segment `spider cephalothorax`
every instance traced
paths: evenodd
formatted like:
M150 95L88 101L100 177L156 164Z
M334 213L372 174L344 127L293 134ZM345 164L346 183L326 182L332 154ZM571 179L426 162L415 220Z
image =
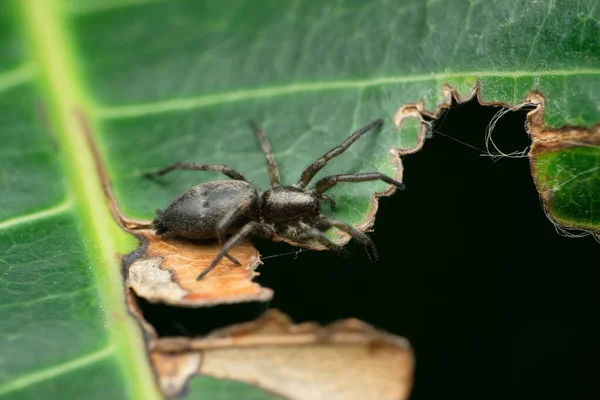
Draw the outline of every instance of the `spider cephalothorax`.
M163 210L158 210L152 225L158 235L167 234L193 239L204 239L217 238L222 247L213 261L197 278L198 280L212 270L224 256L239 265L238 261L229 255L228 251L251 234L273 239L277 235L301 244L316 241L332 251L341 252L343 248L329 239L323 232L333 227L345 232L364 245L372 261L376 260L376 250L370 238L347 223L320 214L320 201L325 200L335 207L335 201L323 192L340 182L358 182L382 180L403 190L404 184L378 172L367 173L331 175L318 180L312 189L305 188L312 179L329 161L349 148L361 135L382 124L382 119L376 119L352 134L339 145L311 163L302 173L299 181L291 186L281 186L277 165L264 132L252 121L251 124L260 141L266 159L271 188L263 192L256 189L241 173L226 165L216 164L177 163L147 174L147 176L162 175L174 170L220 171L233 180L207 182L193 187L179 195ZM228 233L233 235L227 240Z

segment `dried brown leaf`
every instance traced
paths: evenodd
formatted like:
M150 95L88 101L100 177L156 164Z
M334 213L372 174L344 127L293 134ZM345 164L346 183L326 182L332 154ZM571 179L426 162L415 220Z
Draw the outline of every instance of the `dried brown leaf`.
M291 399L313 399L317 398L338 399L406 399L411 389L414 364L412 350L406 339L377 330L372 326L354 319L343 320L324 327L311 323L293 324L287 316L273 309L256 321L237 325L215 331L204 338L164 338L151 341L151 352L161 387L172 394L176 383L184 382L189 376L190 365L199 360L198 374L243 381Z
M272 297L272 291L251 281L256 274L254 270L260 263L258 251L249 243L235 247L229 253L243 264L239 266L224 258L211 273L198 282L196 278L211 262L219 250L218 244L213 242L195 241L177 238L159 238L150 230L135 231L141 239L142 247L135 252L137 257L126 265L127 286L139 296L153 303L163 303L178 306L196 307L212 305L252 301L269 301Z
M159 378L160 387L163 393L167 396L174 396L180 393L187 383L188 380L197 373L200 365L201 357L200 353L161 353L155 352L151 354L151 360L156 374Z

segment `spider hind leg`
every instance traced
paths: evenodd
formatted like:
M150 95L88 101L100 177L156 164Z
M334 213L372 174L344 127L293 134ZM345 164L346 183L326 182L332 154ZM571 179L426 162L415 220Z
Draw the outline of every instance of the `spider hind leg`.
M156 218L152 221L151 225L152 227L155 231L156 235L161 235L167 232L168 230L162 221L162 216L164 212L163 210L157 209L156 212Z
M349 234L352 238L356 240L364 246L368 256L371 262L376 262L378 258L377 250L372 240L365 234L361 232L349 224L345 222L328 217L324 216L320 220L320 227L325 230L331 227L335 227L340 230Z
M344 256L348 256L348 251L341 246L335 243L328 238L321 230L307 224L301 224L300 227L299 239L303 242L313 240L319 243L328 249Z

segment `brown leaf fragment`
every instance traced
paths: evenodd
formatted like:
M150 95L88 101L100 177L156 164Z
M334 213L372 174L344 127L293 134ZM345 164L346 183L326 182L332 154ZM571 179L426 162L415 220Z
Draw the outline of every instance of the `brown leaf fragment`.
M406 399L411 389L414 364L412 349L405 339L376 329L370 325L354 319L343 320L322 328L314 323L293 324L287 316L275 310L270 310L256 321L236 325L215 331L203 338L164 338L151 340L150 347L154 362L164 363L163 358L157 355L167 354L171 356L196 354L202 358L197 373L219 378L243 381L279 395L294 399ZM161 380L165 366L158 364L155 368ZM184 366L167 370L185 370Z
M271 289L265 288L251 281L256 274L254 270L260 263L258 251L249 243L235 247L229 253L243 265L237 266L227 259L223 259L211 273L198 282L196 278L211 262L220 249L215 242L195 241L177 238L164 238L156 236L152 230L142 230L135 232L141 237L144 249L137 258L126 265L127 286L139 296L153 303L163 303L176 306L196 307L252 301L269 301L273 294Z
M557 130L544 130L532 136L533 142L530 153L530 158L547 151L556 151L567 148L577 146L596 146L600 145L600 124L589 129L574 127L569 127Z
M151 358L160 388L166 396L174 396L180 393L184 390L187 383L190 378L197 373L201 359L200 353L176 353L178 354L152 353Z
M544 123L545 104L546 100L542 94L538 92L531 92L525 100L536 107L527 114L527 121L529 133L532 139L532 144L529 155L532 171L535 171L535 156L536 156L548 151L556 151L567 148L577 146L596 146L600 145L600 123L588 129L581 127L568 126L557 129L547 128Z

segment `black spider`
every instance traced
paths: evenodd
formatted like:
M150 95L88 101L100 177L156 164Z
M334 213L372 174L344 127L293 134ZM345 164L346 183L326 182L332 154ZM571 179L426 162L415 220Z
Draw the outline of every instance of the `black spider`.
M320 214L320 201L327 200L333 209L337 203L323 192L340 182L359 182L381 180L402 189L404 184L378 172L334 175L325 177L316 182L313 189L305 189L312 178L333 158L347 150L361 135L382 124L383 119L376 119L352 134L339 145L311 163L302 173L299 181L291 186L281 186L277 165L269 143L263 131L251 120L251 125L259 140L266 159L271 188L263 192L258 191L242 174L227 165L216 164L176 163L145 175L150 176L162 175L174 170L220 171L233 180L207 182L190 188L177 197L163 210L158 210L152 225L158 235L169 233L176 236L193 239L205 239L218 238L221 250L210 264L197 278L199 280L214 268L222 258L226 257L239 266L238 261L228 254L229 250L249 235L254 234L267 238L284 237L300 244L315 240L330 250L341 252L343 247L329 240L323 232L332 227L342 230L364 245L371 260L375 261L377 257L375 247L370 238L347 223ZM227 241L226 234L234 234Z

